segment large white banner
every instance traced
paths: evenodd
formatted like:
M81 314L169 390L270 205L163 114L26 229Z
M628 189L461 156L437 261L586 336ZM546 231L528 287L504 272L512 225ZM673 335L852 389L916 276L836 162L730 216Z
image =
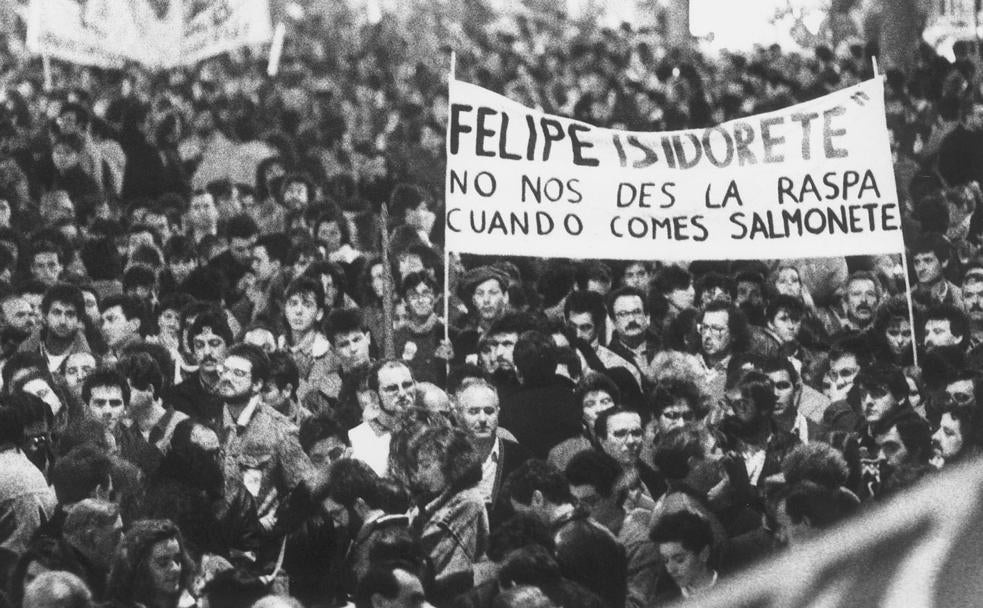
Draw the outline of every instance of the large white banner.
M268 42L272 35L268 0L32 0L29 11L27 45L29 51L74 63L112 68L122 67L127 61L134 61L152 68L165 68L190 64L243 45Z
M447 137L446 236L449 251L521 256L669 260L791 258L891 253L902 251L901 221L884 110L882 81L875 79L784 110L748 117L705 129L663 133L615 131L535 111L478 86L451 80Z

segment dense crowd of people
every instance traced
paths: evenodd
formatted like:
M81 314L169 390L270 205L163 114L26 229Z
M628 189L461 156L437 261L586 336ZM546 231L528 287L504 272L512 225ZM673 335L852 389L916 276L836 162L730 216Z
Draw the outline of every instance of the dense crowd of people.
M952 63L923 48L912 70L887 72L885 93L908 256L736 261L581 260L452 255L444 286L442 199L446 86L442 72L411 54L412 38L383 23L366 27L343 48L313 19L290 40L280 76L267 80L259 59L226 57L162 74L54 65L55 89L43 87L39 63L8 57L0 125L0 561L1 605L13 608L111 607L556 607L641 608L699 595L751 565L808 541L944 469L975 458L983 445L980 418L983 313L981 88L975 61L960 44ZM511 32L462 31L457 75L530 106L609 127L654 130L700 127L817 97L871 76L869 43L796 55L775 47L713 59L662 46L653 32L592 30L519 18Z

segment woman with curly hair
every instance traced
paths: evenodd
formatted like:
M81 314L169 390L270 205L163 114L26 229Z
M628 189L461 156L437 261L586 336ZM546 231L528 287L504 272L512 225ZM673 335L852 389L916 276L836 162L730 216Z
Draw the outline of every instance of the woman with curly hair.
M141 520L134 523L121 542L111 565L106 593L109 606L116 608L176 608L184 603L182 597L188 595L196 569L186 550L181 533L177 526L169 520Z

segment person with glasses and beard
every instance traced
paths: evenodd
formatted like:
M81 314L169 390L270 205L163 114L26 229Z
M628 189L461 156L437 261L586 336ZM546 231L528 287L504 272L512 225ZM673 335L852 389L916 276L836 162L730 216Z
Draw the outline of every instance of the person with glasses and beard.
M608 311L615 323L615 331L607 348L636 366L641 373L645 373L652 359L660 349L660 341L654 332L650 331L650 324L647 295L642 291L631 287L622 287L610 293L607 298Z
M799 441L795 435L781 429L772 417L777 400L774 385L767 375L755 370L739 372L739 376L728 378L725 400L731 413L721 421L719 428L742 459L751 485L762 489L768 477L779 472L781 463L785 456Z
M155 474L149 481L145 501L145 517L174 520L184 533L188 551L196 559L205 554L219 555L231 561L254 560L260 550L263 532L258 519L255 501L238 479L227 485L223 476L219 438L213 430L191 419L185 419L176 425L171 440L171 449L163 458Z
M224 404L221 430L224 460L223 464L226 490L232 492L240 481L259 502L261 521L267 530L273 527L276 501L310 476L312 467L298 440L298 429L284 416L272 408L262 403L262 390L270 375L269 358L261 348L250 344L237 344L231 348L219 370L220 375L216 389Z

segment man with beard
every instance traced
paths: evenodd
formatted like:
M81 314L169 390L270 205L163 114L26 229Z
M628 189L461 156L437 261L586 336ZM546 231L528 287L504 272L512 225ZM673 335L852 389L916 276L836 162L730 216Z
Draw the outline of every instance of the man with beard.
M38 352L45 358L49 372L63 376L64 364L69 355L79 352L92 352L84 335L84 330L79 316L85 312L84 296L78 287L67 283L57 283L47 290L41 302L42 322L41 326L17 348L22 352Z
M723 400L728 368L733 355L743 353L748 343L748 329L743 313L729 303L721 301L711 301L699 315L697 329L700 339L699 353L706 372L705 392L714 403Z
M280 413L262 403L261 391L269 378L270 370L268 357L261 348L248 344L237 344L230 349L224 362L219 368L219 380L216 387L218 395L224 402L221 426L223 436L224 474L227 492L233 492L240 481L254 497L272 513L272 504L277 496L283 497L303 480L309 477L312 467L298 440L298 429ZM263 522L265 528L272 528L272 520L268 518Z
M490 375L499 393L500 398L504 399L518 388L513 355L515 346L520 334L533 328L534 322L527 313L511 312L506 314L494 321L479 343L478 362L485 372Z
M482 478L478 487L485 501L492 527L505 519L506 513L504 505L498 500L504 479L523 462L531 457L531 453L516 442L500 437L498 433L500 408L498 394L494 386L481 378L460 387L455 396L455 401L459 416L465 428L471 432L482 463Z
M409 531L410 519L403 513L388 513L380 486L381 479L365 462L351 458L342 458L332 464L319 479L314 491L314 498L321 503L339 529L345 532L347 537L347 547L342 574L343 588L350 594L354 593L358 582L369 569L371 549L393 532Z
M950 402L944 406L941 417L939 427L932 437L932 449L933 453L931 463L938 468L949 466L978 458L983 450L983 444L979 427L979 415L975 401L963 404Z
M532 330L521 333L515 343L513 356L516 376L521 388L510 394L501 396L502 402L500 424L514 434L520 444L531 452L537 458L546 459L550 450L559 443L580 433L580 409L576 403L572 388L568 382L556 374L558 359L557 349L550 337L538 331Z
M171 440L171 448L150 480L144 502L146 509L143 517L170 519L179 525L193 555L214 554L232 560L248 555L254 559L261 543L262 531L257 514L255 501L238 480L226 485L222 470L219 438L212 429L187 418L176 425Z
M871 271L855 271L849 278L846 283L841 304L817 310L818 314L828 337L834 338L848 331L864 332L872 325L875 311L881 298L881 288L879 280Z
M636 366L641 374L647 370L652 359L659 350L659 340L649 329L650 322L647 299L643 291L630 287L622 287L610 293L607 299L609 314L614 319L615 331L609 346L610 350Z
M197 364L197 371L164 394L164 402L175 409L205 423L216 424L222 419L222 400L217 396L216 388L220 378L220 366L224 361L228 347L232 342L232 334L224 314L217 310L211 310L200 313L195 319L188 333L188 341Z
M0 299L0 310L2 310L4 324L9 327L15 328L29 334L35 328L36 320L32 308L29 302L19 294L15 293L11 293ZM983 283L980 288L983 289Z
M730 445L736 446L736 451L743 461L751 485L762 489L768 477L779 472L783 458L798 442L797 438L789 432L781 430L772 418L776 402L775 390L769 377L759 371L746 371L736 378L729 378L725 397L727 406L732 413L721 421L718 429L728 437Z
M417 389L411 370L402 360L387 359L375 363L367 373L366 390L361 393L366 401L362 416L363 422L349 431L349 437L352 449L352 457L367 463L378 475L383 476L387 473L390 447L393 427L400 416L416 403Z

